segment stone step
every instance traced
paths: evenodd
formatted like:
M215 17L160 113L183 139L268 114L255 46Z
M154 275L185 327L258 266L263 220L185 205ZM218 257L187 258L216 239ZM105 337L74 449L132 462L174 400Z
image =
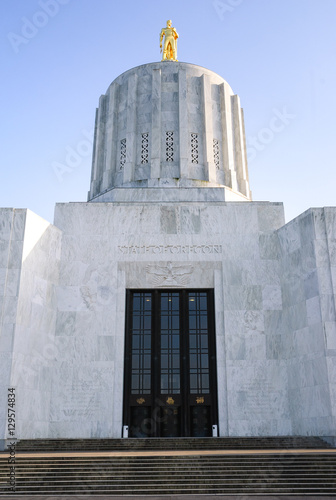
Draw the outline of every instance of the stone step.
M133 496L142 495L197 495L209 495L213 494L218 495L224 495L233 494L240 495L273 494L277 496L286 494L303 495L313 495L313 499L317 495L330 495L334 498L335 489L326 487L314 487L310 485L303 487L284 487L280 489L278 486L273 487L267 486L256 487L252 484L243 487L239 485L230 487L209 488L208 486L203 487L185 488L172 485L168 488L159 487L145 488L143 489L139 487L132 489L126 487L122 488L95 487L89 489L85 486L79 489L63 488L54 489L54 488L39 490L20 488L16 489L16 495L21 494L26 495L47 495L48 497L54 495L85 495L85 494Z
M328 467L332 468L336 466L336 458L326 457L320 460L314 459L310 457L305 460L298 460L292 457L286 458L282 456L277 460L255 460L247 461L242 456L240 460L226 460L214 461L209 461L204 458L198 461L191 461L192 457L186 457L185 461L176 460L171 462L163 462L155 460L155 463L148 462L144 462L141 456L137 462L126 460L121 457L117 460L113 461L100 461L95 459L83 461L47 461L49 460L36 462L32 460L24 459L20 457L16 459L16 465L23 469L32 469L37 470L47 468L66 469L71 466L73 470L90 466L91 463L100 468L108 467L111 468L117 468L120 472L124 471L141 469L158 470L164 470L168 468L172 470L179 470L183 469L192 470L197 470L206 463L207 467L226 470L227 469L239 469L248 467L252 469L259 467L263 467L268 468L272 466L276 467L280 465L285 468L287 467L290 469L294 467L301 468L309 470L310 466L317 467ZM3 472L8 467L6 458L0 465L0 471Z
M214 467L246 467L247 465L251 467L277 465L280 463L284 466L288 465L293 466L294 464L298 466L307 467L313 463L317 468L320 464L324 466L329 464L332 468L336 463L336 454L324 455L309 454L304 456L287 453L288 454L270 455L242 455L228 455L178 456L164 457L166 456L145 456L129 457L117 456L113 457L95 456L88 456L83 458L68 456L53 458L53 454L42 456L38 458L29 454L22 454L17 457L17 463L22 467L32 467L36 468L48 466L63 467L85 467L93 463L100 467L106 466L111 467L118 467L119 470L140 467L141 469L148 468L163 469L167 467L174 468L179 468L183 467L194 468L201 466L205 463L209 466ZM7 455L2 453L0 461L0 470L7 465Z
M125 496L150 495L194 495L207 494L226 495L233 494L242 495L271 494L282 495L287 494L300 495L336 495L336 453L331 452L306 454L305 453L286 453L265 455L261 454L222 455L170 456L105 457L99 456L74 457L67 455L63 457L18 455L15 466L16 494L31 495L101 495L105 494ZM0 495L10 493L7 484L9 466L5 454L0 455Z
M151 484L156 482L162 484L181 481L185 484L208 482L210 479L212 483L217 481L231 483L238 481L241 483L248 482L253 479L253 482L265 480L265 471L269 475L271 471L260 470L249 475L248 471L241 478L241 473L237 473L234 478L231 473L221 474L207 473L209 474L195 474L191 475L185 474L165 474L164 479L161 475L153 475L144 479L144 474L134 475L131 479L128 475L120 476L116 474L91 474L85 473L85 477L83 477L84 471L80 474L68 475L52 474L46 473L43 475L17 474L16 477L17 484L38 484L45 486L45 482L48 480L58 484L63 483L69 483L73 484L77 483L99 481L115 483L117 482L130 484L149 483ZM328 473L311 474L295 473L287 476L277 478L277 482L297 482L297 479L320 483L322 479L332 481L336 480L331 471Z
M119 439L46 439L24 440L17 441L17 451L90 451L94 450L98 451L153 450L193 450L197 449L201 450L222 449L280 449L327 448L331 446L328 443L319 437L262 437L258 438L240 437L227 437L223 438L181 438Z

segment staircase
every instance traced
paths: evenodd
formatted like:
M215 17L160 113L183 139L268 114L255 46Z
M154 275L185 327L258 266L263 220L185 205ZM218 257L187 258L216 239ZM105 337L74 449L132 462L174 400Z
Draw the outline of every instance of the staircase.
M235 449L254 450L258 449L262 450L267 449L305 449L326 448L331 446L318 437L290 437L234 437L212 438L176 438L120 439L48 439L22 440L18 442L16 448L18 452L55 452L59 451L63 452L78 451L120 451L191 450L230 450Z
M96 440L37 441L21 441L18 446L15 467L16 495L117 495L121 496L196 495L308 495L315 499L319 496L336 496L336 451L317 438L233 438L187 439L109 440L109 451L101 449L106 440L97 441L100 451L93 447ZM8 484L9 469L7 452L0 454L0 495L11 494ZM285 443L289 447L275 450L271 445ZM69 452L63 448L67 446L77 446L77 452ZM22 453L22 448L27 449L30 445L32 454ZM49 453L40 453L43 445ZM62 453L58 447L59 442L63 444ZM302 449L308 447L311 451L307 453ZM115 450L122 448L124 453ZM112 443L116 447L111 451Z

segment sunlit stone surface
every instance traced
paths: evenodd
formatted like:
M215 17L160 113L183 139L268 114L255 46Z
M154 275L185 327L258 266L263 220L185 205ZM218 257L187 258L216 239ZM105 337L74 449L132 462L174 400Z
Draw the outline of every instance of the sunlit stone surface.
M335 304L336 270L336 208L313 208L285 225L282 203L251 202L246 161L243 118L238 98L224 80L213 72L191 64L170 62L149 64L131 70L118 77L101 98L97 115L91 186L87 203L56 204L54 225L50 224L28 210L0 208L0 302L1 318L0 349L0 440L7 437L7 388L15 385L17 393L17 436L21 438L65 438L122 437L122 427L126 289L154 289L153 278L148 269L157 264L166 269L188 265L188 284L179 287L214 289L218 388L219 432L220 436L336 435L336 327ZM172 277L165 288L178 286Z

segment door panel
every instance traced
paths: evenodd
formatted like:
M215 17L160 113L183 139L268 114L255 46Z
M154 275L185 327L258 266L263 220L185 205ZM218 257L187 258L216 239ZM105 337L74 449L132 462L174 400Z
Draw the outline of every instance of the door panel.
M180 411L180 407L162 407L162 417L160 437L180 437L181 433Z
M217 423L217 388L214 325L213 294L212 290L147 290L143 291L127 291L126 337L124 391L124 425L128 425L130 437L142 437L157 436L167 437L211 435L211 426Z
M160 364L160 395L171 394L180 394L181 390L181 367L180 332L180 296L179 292L162 292L160 295L160 343L158 352Z
M130 409L130 415L129 436L134 438L147 437L151 436L153 430L151 423L151 407L138 406L136 407L132 406Z
M207 437L211 436L212 428L210 406L190 406L191 420L191 437Z

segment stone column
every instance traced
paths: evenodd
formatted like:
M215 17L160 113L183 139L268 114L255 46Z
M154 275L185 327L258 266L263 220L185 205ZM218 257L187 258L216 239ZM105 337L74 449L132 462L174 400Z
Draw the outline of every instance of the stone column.
M214 162L213 147L213 132L212 109L211 86L210 79L208 75L203 74L201 80L202 84L203 96L203 107L204 127L203 131L204 145L203 149L204 153L205 177L209 182L216 182L216 167Z
M99 107L96 113L95 129L94 148L92 180L91 195L93 196L97 194L101 189L101 181L103 173L104 164L105 160L104 155L105 147L104 149L105 133L105 108L106 96L102 95L99 100Z
M178 72L179 78L179 131L180 153L179 165L180 167L180 178L188 178L188 140L189 136L188 131L188 122L187 99L187 81L186 72L183 68Z
M242 107L241 110L242 130L243 137L242 138L243 142L242 147L243 145L243 158L245 167L245 171L246 187L247 195L251 200L252 198L252 194L250 188L249 179L249 175L247 157L246 138L245 129L244 112Z
M134 74L129 76L128 83L127 108L126 137L126 161L124 167L123 178L124 184L134 180L134 175L136 152L136 136L137 130L136 126L137 104L137 91L138 75Z
M224 177L225 185L234 189L236 188L236 179L234 171L234 160L231 147L232 141L232 137L231 128L227 118L227 110L230 105L229 97L225 94L225 85L223 82L219 87L221 107L222 136L222 156L223 166L225 178Z
M95 162L96 158L96 154L97 132L97 128L98 112L98 108L96 108L95 117L95 125L94 129L93 148L92 159L91 176L90 189L88 193L88 200L92 198L94 196L96 189L96 166Z
M151 179L160 179L161 153L161 69L153 69L152 76L152 117L151 150L151 173L150 175Z
M239 96L235 95L231 97L232 101L232 111L234 134L234 141L235 159L237 176L238 186L239 191L246 196L249 196L249 191L248 187L247 176L246 159L244 153L244 148L243 129L241 112Z
M106 117L105 136L106 157L105 170L103 176L103 180L102 191L112 187L113 179L113 174L116 169L116 154L115 156L116 149L115 136L117 136L116 130L117 128L116 116L117 112L117 101L119 89L119 85L115 83L111 86L108 98Z

